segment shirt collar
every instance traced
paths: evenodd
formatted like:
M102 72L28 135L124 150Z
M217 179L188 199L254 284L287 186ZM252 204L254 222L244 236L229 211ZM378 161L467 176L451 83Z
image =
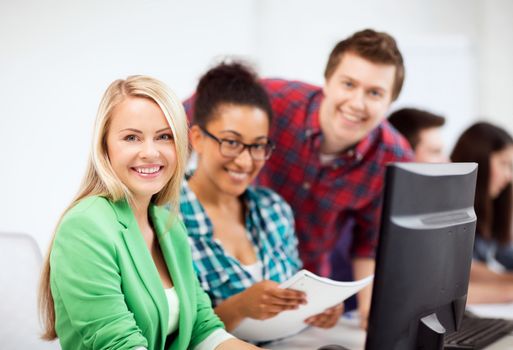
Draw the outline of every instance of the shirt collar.
M188 173L182 182L180 198L180 213L184 223L187 228L189 235L193 236L196 235L212 235L213 227L203 207L188 184L188 179L193 173Z
M382 127L381 123L376 127L366 136L355 145L354 150L354 155L357 159L361 159L367 154L372 151L374 146L378 140Z
M194 172L190 171L185 176L185 178L182 183L180 198L180 213L190 235L213 235L213 226L204 208L193 191L188 184L188 181ZM253 210L253 206L250 200L249 188L240 196L245 202L249 211Z
M322 134L320 123L319 113L320 109L320 105L324 97L322 91L323 90L319 90L313 97L307 108L306 125L304 137L307 139L311 138L315 138Z

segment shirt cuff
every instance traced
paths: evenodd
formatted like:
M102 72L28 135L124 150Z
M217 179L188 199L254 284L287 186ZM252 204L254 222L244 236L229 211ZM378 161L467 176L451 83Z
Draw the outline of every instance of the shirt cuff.
M195 347L194 350L213 350L220 344L225 341L229 339L235 338L234 336L229 333L224 329L220 328L211 333L211 334Z

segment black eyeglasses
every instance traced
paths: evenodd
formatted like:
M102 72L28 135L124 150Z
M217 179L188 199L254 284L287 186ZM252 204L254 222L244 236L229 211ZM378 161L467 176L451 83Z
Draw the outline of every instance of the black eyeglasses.
M220 139L212 134L202 127L199 127L205 135L216 141L219 145L219 150L221 154L226 157L232 158L236 158L238 156L247 148L252 159L257 160L264 160L268 159L271 155L275 147L271 140L266 141L268 142L262 143L246 144L236 140L228 139Z

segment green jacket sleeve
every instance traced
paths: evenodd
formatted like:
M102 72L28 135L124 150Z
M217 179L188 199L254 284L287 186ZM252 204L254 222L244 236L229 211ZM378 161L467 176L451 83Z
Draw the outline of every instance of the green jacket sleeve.
M101 218L94 218L90 216L73 213L65 216L57 231L51 254L51 288L54 299L57 319L56 330L64 350L68 348L107 349L132 349L138 346L148 346L148 342L143 336L125 302L121 287L121 279L115 246L109 236L109 230L116 230L115 226L106 219L103 223Z

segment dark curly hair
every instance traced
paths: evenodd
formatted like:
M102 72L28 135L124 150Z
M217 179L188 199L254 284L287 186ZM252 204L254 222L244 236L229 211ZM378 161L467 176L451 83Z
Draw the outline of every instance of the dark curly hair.
M197 87L194 105L193 123L201 127L205 127L207 123L216 117L217 109L224 104L229 104L251 106L258 108L265 112L271 122L273 114L271 105L267 94L265 90L258 80L256 73L248 66L240 62L227 63L223 62L212 68L201 77Z

